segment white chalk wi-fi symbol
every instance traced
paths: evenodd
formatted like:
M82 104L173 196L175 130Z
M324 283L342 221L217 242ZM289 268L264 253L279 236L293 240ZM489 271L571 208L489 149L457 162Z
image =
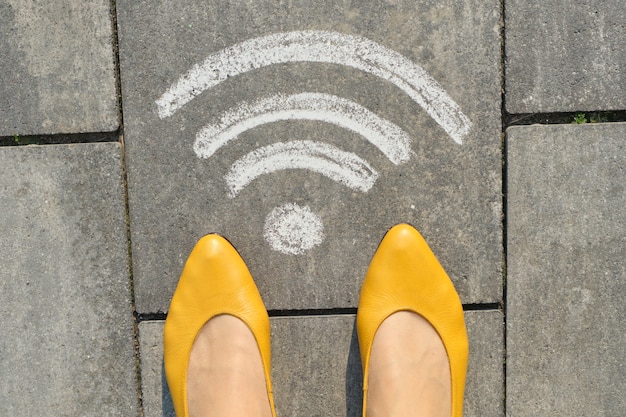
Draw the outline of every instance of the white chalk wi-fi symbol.
M296 31L270 35L245 41L210 55L200 64L196 64L167 90L156 102L160 119L169 117L199 94L234 76L270 65L293 62L318 62L344 65L375 75L396 85L428 113L456 143L460 144L471 128L471 123L443 88L418 65L396 52L365 38L328 31ZM357 133L376 147L394 164L402 164L410 159L410 139L408 134L398 126L374 114L362 106L350 100L327 94L306 92L292 95L277 94L251 103L243 102L221 115L219 121L206 125L197 133L193 149L199 158L209 158L223 146L236 139L241 133L261 125L283 120L315 120L333 124ZM225 177L229 197L233 198L257 177L284 169L306 169L319 173L352 189L368 193L378 178L378 172L356 154L344 151L327 143L303 140L276 143L256 149L234 162ZM264 236L273 249L286 254L300 254L323 242L324 236L322 220L306 206L302 207L294 203L288 203L274 209L266 218Z

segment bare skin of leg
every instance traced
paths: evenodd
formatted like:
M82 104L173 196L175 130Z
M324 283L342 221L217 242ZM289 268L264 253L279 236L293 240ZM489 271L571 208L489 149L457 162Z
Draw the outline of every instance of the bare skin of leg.
M220 315L209 320L200 331L192 347L187 377L187 397L189 417L272 417L261 356L252 332L240 319L229 315Z
M399 312L391 315L382 323L375 335L370 355L369 384L366 413L368 417L451 417L451 375L446 351L440 338L436 331L423 317L411 312Z

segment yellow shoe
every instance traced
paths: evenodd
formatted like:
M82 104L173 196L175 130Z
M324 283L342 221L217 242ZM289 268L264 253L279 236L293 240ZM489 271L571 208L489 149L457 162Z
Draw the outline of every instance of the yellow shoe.
M357 315L357 329L364 377L363 388L363 415L365 417L368 386L369 358L375 334L382 322L393 313L401 311L409 311L417 313L426 319L438 333L446 350L450 365L451 379L452 417L462 417L462 411L468 355L468 342L461 302L452 283L423 238L417 230L406 224L399 224L388 231L374 256L362 285Z
M259 348L263 364L268 395L273 417L275 414L270 372L271 367L270 328L269 317L255 283L244 262L234 247L225 239L219 235L211 234L200 239L189 256L171 302L164 329L164 360L166 376L177 417L188 417L187 398L187 373L192 345L201 328L212 318L218 315L227 314L237 317L250 328Z

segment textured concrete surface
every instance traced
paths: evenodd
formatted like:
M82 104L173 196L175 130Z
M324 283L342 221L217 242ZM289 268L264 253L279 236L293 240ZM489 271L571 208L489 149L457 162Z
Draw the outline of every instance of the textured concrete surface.
M139 324L139 349L141 368L141 380L142 402L143 412L145 417L176 417L173 406L172 400L168 388L163 365L163 333L164 321L146 321Z
M351 316L315 316L316 309L356 307L360 283L376 246L389 226L408 220L424 234L470 308L490 309L502 299L503 275L507 284L507 317L495 310L466 312L471 348L465 416L624 415L625 277L624 124L534 126L509 128L508 153L503 156L502 93L508 113L618 110L599 117L621 118L626 107L625 9L619 0L543 1L366 0L360 2L243 0L238 2L183 0L90 0L81 2L0 0L0 145L49 142L115 140L119 123L117 102L123 102L124 125L119 144L0 147L0 401L0 416L90 415L136 416L141 399L146 416L173 416L162 368L162 322L141 321L141 375L136 375L128 263L131 254L138 313L166 311L185 259L199 236L214 231L225 234L243 254L270 310L297 309L302 316L273 318L274 373L280 415L359 415L361 372ZM216 52L252 38L301 30L325 31L366 38L422 67L416 79L432 78L473 125L459 145L432 109L411 99L400 80L333 63L291 62L244 71L250 67L229 68L228 79L205 90L195 85L192 99L170 114L156 103L186 72ZM313 93L339 96L396 125L409 136L408 160L400 163L348 128L318 120L295 120L247 119L249 129L204 160L193 150L197 133L236 106L277 94ZM369 191L358 191L311 170L287 170L260 175L230 199L226 179L235 162L251 152L286 141L312 141L353 153L380 174ZM273 251L263 236L266 215L287 202L309 207L325 227L322 243L297 256ZM359 50L354 61L381 69L400 62L369 47ZM224 75L228 63L248 57L239 50L205 67L206 83ZM562 121L562 115L538 114L535 120ZM116 30L119 34L120 68L115 68ZM329 41L320 54L340 51L337 44ZM121 73L122 98L116 96L116 71ZM130 222L132 251L127 251L126 220ZM274 49L263 56L271 60L285 53ZM129 219L124 209L124 190L129 193ZM364 112L344 113L337 124ZM130 183L124 188L121 159ZM341 161L337 165L346 172L355 169ZM445 115L455 111L435 105ZM138 377L144 382L137 399ZM502 218L502 201L509 212Z
M362 370L353 314L332 316L285 317L272 318L272 372L277 414L283 416L337 416L360 417L362 408ZM464 415L480 417L503 416L504 378L502 364L504 352L503 317L500 311L466 311L466 320L470 341L470 358ZM174 416L171 400L164 375L162 342L163 322L159 321L140 322L140 340L144 417Z
M505 1L506 19L505 31L506 45L506 108L510 113L563 112L625 109L626 105L626 11L622 0L523 0Z
M0 416L130 416L138 414L125 220L121 170L120 146L116 144L81 144L0 148L0 289L0 353Z
M501 182L499 1L487 1L426 3L373 1L351 3L295 1L287 3L251 0L229 7L216 1L187 3L182 8L178 1L117 1L121 70L128 171L134 271L138 312L166 311L184 262L197 239L210 231L225 234L246 259L269 309L356 307L359 287L375 248L387 229L398 222L412 222L425 236L455 282L465 303L494 302L501 298ZM169 117L159 118L157 101L176 80L210 54L255 37L294 30L324 30L365 37L405 56L437 81L473 124L468 134L460 145L398 86L365 72L342 65L300 62L274 65L235 76L199 95ZM410 137L410 161L396 165L356 133L329 123L307 120L281 121L251 128L207 159L198 158L192 149L197 132L207 124L216 122L229 108L278 93L293 94L308 92L331 94L353 101L404 129ZM287 140L307 140L326 143L357 154L378 171L379 177L370 192L355 191L342 184L307 170L286 170L259 177L233 198L228 197L224 177L235 160L260 147ZM262 236L268 213L287 202L309 207L323 221L325 241L300 255L283 254L272 250ZM224 67L223 63L210 71L217 73Z
M0 86L0 136L113 131L118 128L118 115L110 2L106 0L91 0L76 2L53 0L42 2L30 0L0 0Z
M626 235L624 229L626 222L626 192L626 124L521 127L508 129L508 223L507 356L507 417L537 415L564 416L620 416L626 408L626 366L626 311L624 283L626 276Z

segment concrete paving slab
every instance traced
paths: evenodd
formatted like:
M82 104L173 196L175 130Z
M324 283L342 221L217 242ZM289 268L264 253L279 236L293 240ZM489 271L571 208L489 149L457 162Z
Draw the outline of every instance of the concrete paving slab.
M620 416L626 408L626 366L626 311L624 283L626 276L626 194L624 189L626 182L626 123L615 124L517 127L508 130L508 182L507 375L507 416L549 415L554 416Z
M114 131L119 128L111 14L111 2L107 0L91 0L76 2L57 0L38 2L31 0L0 0L0 49L2 57L0 61L0 136Z
M381 237L395 223L411 222L423 232L455 282L465 303L494 302L501 299L501 166L499 1L389 2L378 0L348 3L296 1L287 2L248 0L231 7L215 1L181 2L166 0L156 3L148 1L117 1L121 70L128 165L134 272L138 312L166 311L186 257L197 240L208 232L221 232L231 240L248 263L269 309L356 307L359 285Z
M626 11L621 0L541 0L519 1L505 1L506 17L505 27L506 39L506 107L509 113L560 112L603 110L617 110L626 108L626 76L624 72L626 65Z
M504 342L504 315L499 311L465 311L465 317L470 349L464 407L464 413L465 417L474 416L495 417L504 415L504 359L505 355Z
M0 285L0 353L0 416L137 416L137 401L132 314L130 300L125 211L122 186L120 147L117 143L9 147L0 148Z
M334 316L282 317L272 319L272 375L278 416L337 416L360 417L362 406L362 375L354 315ZM474 311L465 313L470 341L470 357L464 416L503 416L503 399L504 387L503 362L504 356L503 315L498 311ZM139 324L142 383L142 394L145 417L175 417L163 369L163 321L147 321Z

